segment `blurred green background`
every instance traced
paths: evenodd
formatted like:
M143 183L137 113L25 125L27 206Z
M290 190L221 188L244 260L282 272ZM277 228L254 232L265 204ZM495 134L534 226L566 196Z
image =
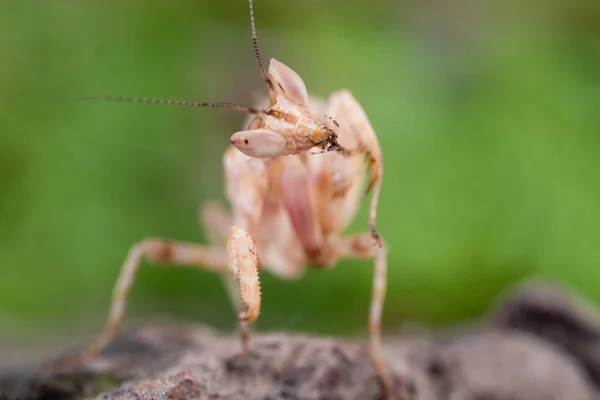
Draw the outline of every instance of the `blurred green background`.
M379 229L389 244L389 281L384 325L390 329L409 321L437 325L479 316L499 292L520 279L543 275L566 283L600 302L600 3L593 0L508 1L430 0L424 1L256 0L255 9L263 59L274 57L291 66L303 77L311 93L325 98L334 89L349 88L363 105L378 134L384 153L385 176L379 212ZM0 336L24 345L76 333L97 334L103 325L116 275L130 246L147 235L206 243L197 215L199 203L212 199L224 200L221 160L229 135L239 129L245 115L233 111L135 104L76 102L72 97L89 94L116 94L207 101L250 102L265 91L252 54L247 0L145 0L91 2L70 0L21 2L12 0L0 2L0 300ZM365 334L371 287L372 261L344 261L330 271L310 271L302 281L286 282L263 274L263 312L256 326L259 330L298 330L330 334ZM129 304L127 323L139 323L160 315L232 330L235 320L220 279L212 273L176 268L142 267ZM349 232L366 230L366 201Z

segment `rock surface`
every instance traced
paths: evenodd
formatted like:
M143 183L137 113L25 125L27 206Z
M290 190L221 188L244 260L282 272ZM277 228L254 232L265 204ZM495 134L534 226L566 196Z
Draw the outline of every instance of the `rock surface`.
M0 364L0 399L20 400L49 399L266 399L356 399L367 400L380 398L380 390L364 343L299 335L277 334L253 335L250 354L240 355L237 336L224 335L204 327L157 324L122 334L109 345L96 360L81 366L60 370L43 363L33 367L14 368ZM600 400L600 319L592 308L560 288L548 285L531 284L521 286L499 301L487 316L473 324L450 331L421 334L388 336L385 340L386 359L393 372L396 385L403 388L408 398L421 400Z

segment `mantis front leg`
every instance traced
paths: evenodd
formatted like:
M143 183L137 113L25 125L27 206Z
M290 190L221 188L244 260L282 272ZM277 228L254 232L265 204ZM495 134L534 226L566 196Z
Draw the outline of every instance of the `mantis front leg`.
M383 161L381 148L374 130L363 108L348 90L340 90L332 94L329 99L327 112L339 120L341 125L338 130L340 142L344 147L351 150L346 151L347 155L353 155L359 153L363 153L367 161L367 170L371 170L366 193L373 192L369 206L369 222L371 234L378 246L382 247L382 240L377 231L376 223L377 211L383 176Z
M239 315L242 332L242 353L247 353L248 349L249 335L248 325L257 319L260 313L261 297L258 267L259 263L254 241L248 233L235 225L233 225L230 231L227 247L228 260L229 266L233 273L238 283L242 302L246 308Z
M233 225L227 244L227 251L221 247L213 246L201 246L193 244L173 241L166 239L146 239L132 247L123 265L118 279L114 287L112 303L104 329L100 335L83 353L81 357L87 359L96 356L117 333L123 320L127 299L142 261L146 259L152 263L167 266L183 266L218 272L225 274L233 274L237 281L242 302L246 310L239 315L240 322L242 327L242 351L246 353L248 346L248 333L247 324L253 321L258 317L260 310L260 289L258 277L258 258L255 251L253 239L245 232Z
M202 204L199 210L199 215L200 224L203 228L208 240L211 244L225 247L228 240L229 233L232 223L232 217L229 211L222 202L214 201L209 201ZM235 277L229 269L220 274L226 289L231 305L236 313L240 313L243 309L243 305L240 298L239 287Z

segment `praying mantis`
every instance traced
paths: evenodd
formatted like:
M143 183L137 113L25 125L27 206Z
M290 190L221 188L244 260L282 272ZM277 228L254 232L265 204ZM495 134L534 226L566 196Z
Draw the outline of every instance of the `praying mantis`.
M84 358L96 356L117 333L123 319L128 295L143 260L163 266L184 266L217 272L223 276L232 302L239 313L242 353L249 350L249 324L259 318L261 301L259 270L266 270L283 279L300 279L308 265L314 268L331 268L344 258L374 259L373 289L369 317L371 359L386 396L392 392L391 378L383 359L381 337L381 321L386 289L387 263L387 248L376 228L376 216L383 175L382 153L376 134L362 107L348 90L340 90L331 94L327 101L310 97L301 76L281 62L272 58L266 71L259 50L254 18L253 1L249 0L252 38L257 65L268 89L268 105L263 108L231 103L214 103L112 96L91 96L84 99L106 100L234 109L249 114L244 129L233 134L223 157L226 192L231 208L217 202L208 202L201 207L202 222L211 245L201 245L162 238L146 238L130 249L114 288L112 303L105 327L100 335L83 353ZM369 173L367 192L372 194L369 206L369 232L344 237L344 231L356 215L364 190L364 178Z

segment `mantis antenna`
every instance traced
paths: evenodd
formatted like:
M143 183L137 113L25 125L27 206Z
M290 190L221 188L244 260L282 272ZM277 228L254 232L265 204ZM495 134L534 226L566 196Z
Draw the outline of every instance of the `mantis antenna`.
M85 96L77 97L78 100L111 101L125 102L142 103L162 104L182 106L199 107L226 108L236 110L255 115L263 112L257 108L234 103L212 102L201 102L163 99L140 97L131 97L107 95L105 96ZM256 61L262 76L266 83L270 92L274 94L277 90L274 85L264 67L260 54L254 19L253 1L249 0L250 14L252 33L252 39Z
M211 102L200 102L190 101L174 100L160 99L141 97L135 97L115 96L110 95L106 96L84 96L76 98L79 100L115 101L122 102L147 103L195 107L202 107L225 108L237 110L252 114L258 114L262 111L253 107L233 103Z
M249 0L250 15L251 23L252 35L252 39L256 61L262 76L266 83L270 91L276 92L276 88L268 75L264 67L260 54L257 35L256 32L254 16L253 5L253 0Z

